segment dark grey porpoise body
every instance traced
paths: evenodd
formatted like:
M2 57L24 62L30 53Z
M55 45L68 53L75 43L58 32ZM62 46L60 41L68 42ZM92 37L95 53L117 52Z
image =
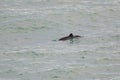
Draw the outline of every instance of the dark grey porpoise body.
M70 34L68 35L70 36L63 37L58 40L60 41L71 40L75 38L80 38L82 36L77 35L73 35L72 33Z

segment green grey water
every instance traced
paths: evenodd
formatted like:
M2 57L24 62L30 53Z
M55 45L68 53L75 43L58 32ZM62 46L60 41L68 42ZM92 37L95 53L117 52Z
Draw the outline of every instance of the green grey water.
M120 26L119 28L120 22L120 0L90 0L92 1L86 0L18 0L4 0L0 2L0 80L120 80L120 51ZM61 37L69 35L71 33L79 35L84 36L83 38L77 39L72 42L68 41L56 41Z

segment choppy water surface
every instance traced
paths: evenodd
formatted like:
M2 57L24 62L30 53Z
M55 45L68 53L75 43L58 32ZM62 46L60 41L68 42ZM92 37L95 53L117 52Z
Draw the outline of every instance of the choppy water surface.
M0 80L120 80L120 22L120 0L4 0L0 2ZM59 38L68 35L72 32L74 34L85 36L80 39L74 40L74 42L66 41L65 42L57 41Z

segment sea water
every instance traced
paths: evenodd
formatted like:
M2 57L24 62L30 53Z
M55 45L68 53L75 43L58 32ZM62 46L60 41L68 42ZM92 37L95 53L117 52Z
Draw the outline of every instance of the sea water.
M120 80L120 22L120 0L2 0L0 3L0 80ZM58 41L59 38L69 35L71 33L77 35L84 36L82 38L73 40L73 42L69 41Z

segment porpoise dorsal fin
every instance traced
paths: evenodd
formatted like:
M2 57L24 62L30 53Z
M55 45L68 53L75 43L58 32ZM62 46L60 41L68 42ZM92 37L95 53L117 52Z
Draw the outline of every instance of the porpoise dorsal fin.
M69 33L69 37L73 37L73 36L72 32L70 35Z

